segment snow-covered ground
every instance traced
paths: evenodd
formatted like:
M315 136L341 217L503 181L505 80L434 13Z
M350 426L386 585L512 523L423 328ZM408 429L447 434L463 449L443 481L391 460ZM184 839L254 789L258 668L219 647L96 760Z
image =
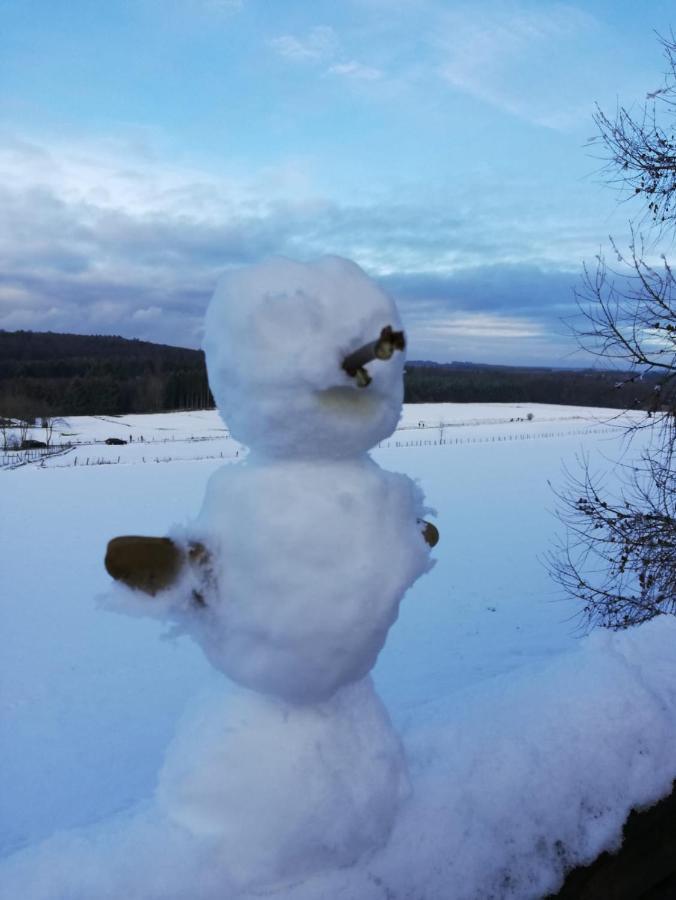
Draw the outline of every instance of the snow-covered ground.
M419 478L441 533L436 567L409 591L374 672L375 684L405 745L413 785L387 846L353 867L326 872L267 892L293 900L405 898L456 900L539 898L558 887L564 870L616 845L629 808L653 802L668 792L676 773L676 621L665 617L626 633L583 636L574 603L559 597L541 562L559 528L552 490L580 453L588 453L612 484L612 463L623 451L613 411L527 404L405 406L399 430L372 453L381 467ZM63 455L0 473L1 671L0 810L4 861L0 868L0 897L57 900L247 897L218 858L157 823L149 806L164 755L184 708L201 692L223 691L222 681L188 638L168 639L160 622L110 615L96 603L110 586L102 562L107 540L117 534L157 534L196 515L208 476L227 459L236 465L246 452L228 435L215 411L116 418L88 417L69 420L62 439L75 445ZM125 446L106 446L105 437L134 438ZM272 807L269 816L282 818L285 810Z
M216 409L203 411L117 416L86 416L72 417L57 424L51 439L52 449L63 451L53 456L45 456L42 465L65 467L81 465L156 463L180 460L235 459L243 453L243 448L231 437ZM380 445L384 448L442 441L448 444L541 438L579 435L580 430L615 433L623 415L617 411L585 407L532 404L495 403L491 404L425 404L405 405L396 433ZM23 460L22 453L4 453L0 452L0 464L10 467ZM36 427L29 430L27 436L37 440L44 439L43 429ZM125 445L106 445L107 438L125 440ZM30 455L33 461L40 461L39 451Z

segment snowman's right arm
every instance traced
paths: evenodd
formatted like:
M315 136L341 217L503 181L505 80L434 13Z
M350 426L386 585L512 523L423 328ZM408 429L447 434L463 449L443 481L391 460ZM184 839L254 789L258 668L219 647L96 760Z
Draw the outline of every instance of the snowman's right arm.
M192 542L185 547L181 547L169 537L155 537L128 535L114 538L108 543L105 559L106 570L115 579L134 589L140 590L152 596L176 583L186 565L199 567L206 566L211 558L206 546L199 542ZM194 599L198 604L205 605L201 595L194 592Z

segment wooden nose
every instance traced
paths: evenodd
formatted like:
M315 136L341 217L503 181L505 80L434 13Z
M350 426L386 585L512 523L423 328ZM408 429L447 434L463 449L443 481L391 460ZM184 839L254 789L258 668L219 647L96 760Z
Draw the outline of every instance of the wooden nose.
M350 377L354 377L359 387L366 387L371 382L371 378L365 367L367 363L376 359L383 360L389 360L395 351L404 351L406 344L404 331L395 332L389 324L383 328L378 339L364 345L345 357L342 364L342 368Z

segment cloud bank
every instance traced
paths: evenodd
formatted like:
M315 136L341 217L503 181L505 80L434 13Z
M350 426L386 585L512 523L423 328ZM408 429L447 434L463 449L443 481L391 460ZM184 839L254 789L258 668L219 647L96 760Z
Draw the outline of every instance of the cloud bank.
M259 173L249 180L161 164L149 151L114 145L49 145L6 138L0 151L0 251L4 262L0 276L0 328L119 334L181 345L200 345L203 312L219 275L227 269L277 254L305 259L332 252L353 258L382 283L401 305L409 331L412 357L538 362L565 354L559 318L572 312L572 289L577 277L564 225L559 239L546 246L535 222L499 229L494 220L495 210L461 198L453 208L399 193L365 198L361 203L337 202L310 189L289 190L287 171Z

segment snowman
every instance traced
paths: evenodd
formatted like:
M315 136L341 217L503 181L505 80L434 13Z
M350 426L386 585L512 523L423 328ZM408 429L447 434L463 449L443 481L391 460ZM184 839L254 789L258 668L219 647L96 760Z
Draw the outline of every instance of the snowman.
M250 449L245 462L221 466L210 478L198 518L163 538L122 537L109 542L107 571L134 591L118 602L130 609L166 619L196 640L213 666L229 678L224 687L181 724L159 776L157 800L171 821L199 839L211 841L235 878L249 885L303 877L326 867L349 865L385 843L408 788L406 766L399 741L369 677L407 588L433 565L428 552L438 537L418 486L404 475L383 471L367 451L394 431L400 416L403 393L404 338L395 304L356 264L333 256L308 264L276 259L228 273L216 291L206 314L204 346L211 389L232 435Z

